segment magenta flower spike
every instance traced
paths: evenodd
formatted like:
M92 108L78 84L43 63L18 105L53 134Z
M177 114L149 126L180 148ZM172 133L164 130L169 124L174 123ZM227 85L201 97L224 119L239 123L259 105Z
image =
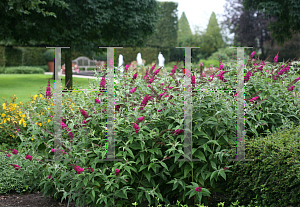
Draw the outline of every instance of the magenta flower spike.
M125 67L125 68L126 73L129 67L129 64L128 63Z
M56 149L51 149L51 153L52 151L54 154L55 150Z
M159 72L161 68L160 68L156 70L153 74L157 75Z
M100 104L100 100L96 99L95 100L96 102Z
M154 64L151 69L152 72L155 68L156 64Z
M252 57L255 55L255 51L254 50L251 54L251 58Z
M7 157L10 157L12 155L8 154L7 153Z
M137 77L137 71L133 76L132 80L133 79L134 81Z
M50 84L50 80L49 78L48 83L46 90L46 98L49 98L47 97L51 98L51 91Z
M288 88L288 91L293 91L295 87L296 86L290 86L292 87Z
M164 92L159 95L161 98L165 93Z
M20 166L12 164L8 164L12 166L17 170L21 167Z
M86 120L89 116L88 113L84 110L82 108L81 113L84 117Z
M14 149L12 151L13 154L18 154L18 151Z
M200 187L196 187L196 191L199 192L203 191L202 190L202 188Z
M27 154L26 157L27 160L28 158L31 162L32 159L32 156L31 156Z
M192 74L191 79L192 84L195 84L195 75L194 77Z
M154 77L153 77L147 82L152 83L154 81Z
M48 179L51 179L52 175L53 174L49 174Z
M256 97L255 97L249 100L251 101L249 102L258 101L256 100L260 97L258 96Z
M137 87L133 88L130 92L130 94L132 94L136 91Z
M172 71L170 71L174 74L175 74L177 67L178 66L174 65Z
M144 120L145 116L143 116L137 119L141 122Z
M119 174L119 169L116 169L115 172L118 177Z
M69 137L73 139L73 134L74 133L70 132L68 133Z
M277 63L278 59L278 52L277 54L274 58L274 62Z
M63 122L61 122L61 125L63 130L67 127L65 123Z
M102 77L102 79L100 83L100 88L103 87L101 88L105 89L105 77Z

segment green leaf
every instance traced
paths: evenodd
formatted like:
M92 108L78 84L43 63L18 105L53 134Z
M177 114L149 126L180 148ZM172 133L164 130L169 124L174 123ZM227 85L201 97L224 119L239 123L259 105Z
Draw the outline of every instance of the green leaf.
M128 173L129 171L130 176L131 175L130 166L124 166L125 169Z
M86 176L83 181L85 188L87 186L88 178Z
M226 175L224 171L224 169L221 169L220 168L219 173L226 181Z
M144 158L144 154L143 151L140 155L140 157L142 161L143 164L145 164Z
M164 167L167 171L168 169L167 165L163 162L162 161L160 162L163 167Z
M138 196L138 200L140 200L140 198L141 198L144 191L140 191L142 192L139 192Z
M139 170L139 172L146 168L148 166L146 165L142 165Z
M192 168L189 164L188 166L184 168L184 178L186 178L188 173L192 170Z
M63 200L64 198L65 200L68 194L69 193L65 192L64 191L63 196L61 200L62 203Z
M211 160L210 162L213 169L216 170L217 170L216 165L216 163Z
M148 172L150 168L153 168L151 167L155 164L154 163L150 163L148 167Z
M122 191L121 190L117 190L115 194L116 196L121 198L128 199L127 195Z
M129 155L133 158L135 158L132 151L131 152L131 148L130 150L127 146L125 149L129 152Z
M177 160L178 163L177 159L182 155L178 153L176 153L175 155L174 164ZM184 162L180 162L182 163ZM182 165L183 164L181 164L181 165Z
M93 203L95 199L95 192L93 188L92 190L92 199Z
M176 189L178 185L178 182L176 182L173 184L173 188L172 191Z
M145 191L145 195L149 203L151 203L151 201L149 193Z
M213 178L217 175L218 171L214 171L211 175L210 178L210 182L212 179Z
M196 190L192 190L192 192L190 194L189 199L197 193L197 191Z
M151 176L150 172L143 171L143 173L148 180L150 184Z
M205 144L213 143L219 146L220 146L218 142L215 140L210 140Z

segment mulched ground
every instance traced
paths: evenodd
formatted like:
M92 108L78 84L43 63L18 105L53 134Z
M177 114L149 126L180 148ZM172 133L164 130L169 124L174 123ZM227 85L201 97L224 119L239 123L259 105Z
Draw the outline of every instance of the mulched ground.
M67 207L69 201L65 200L61 203L58 199L57 201L49 195L45 200L43 194L38 191L35 193L31 193L27 192L23 194L22 195L15 192L13 192L8 195L0 195L0 207L51 207ZM69 207L76 207L76 201L73 201L69 203ZM88 207L86 204L84 207Z
M67 207L69 202L65 199L62 203L58 200L56 200L50 196L48 196L45 200L42 193L38 191L34 193L25 192L27 193L22 194L22 195L15 192L11 192L10 194L6 195L0 195L0 207ZM222 195L219 193L212 193L213 197L212 202L209 206L212 207L217 206L217 203L226 201L226 196ZM76 201L73 201L69 203L69 207L76 207ZM149 206L145 203L145 207ZM88 207L88 205L83 206Z

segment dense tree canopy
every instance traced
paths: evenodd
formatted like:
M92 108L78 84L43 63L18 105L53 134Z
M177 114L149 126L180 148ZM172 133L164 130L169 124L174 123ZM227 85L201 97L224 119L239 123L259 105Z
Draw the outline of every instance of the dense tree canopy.
M266 16L270 17L275 14L278 18L277 21L271 23L268 28L271 32L271 36L282 46L285 41L292 39L292 34L296 34L300 32L300 0L243 0L243 4L246 10L251 8L258 9L267 15Z
M113 0L89 0L91 1L79 0L75 1L71 0L63 0L68 8L61 7L55 4L53 0L48 0L45 4L41 5L39 9L51 12L55 12L55 16L45 16L41 13L35 10L28 14L19 14L19 12L14 12L8 11L6 4L0 4L0 9L5 12L0 14L1 21L0 24L0 40L14 39L21 46L26 46L32 40L39 42L44 42L50 46L70 46L72 49L62 49L62 53L65 50L69 58L66 57L66 81L71 80L67 87L72 89L72 75L70 53L73 49L80 50L86 50L99 51L98 46L122 46L126 44L141 46L144 39L153 33L159 16L158 11L158 3L154 0L129 0L125 1Z
M158 13L160 14L160 17L155 28L155 32L145 41L147 46L148 45L160 47L176 47L177 39L178 22L178 18L177 13L178 3L174 2L158 2L159 4L159 9Z

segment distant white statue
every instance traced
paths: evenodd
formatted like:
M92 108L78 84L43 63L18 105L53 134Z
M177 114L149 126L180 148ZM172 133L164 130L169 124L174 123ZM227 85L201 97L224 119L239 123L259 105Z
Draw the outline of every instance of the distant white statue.
M138 53L137 56L137 64L141 66L142 65L144 65L142 61L141 53Z
M120 53L119 58L119 62L118 66L119 66L121 72L125 71L124 70L123 65L122 67L123 63L123 57Z
M158 67L159 66L160 67L164 67L164 63L165 59L161 53L160 51L158 57L159 63Z
M119 56L119 62L118 66L121 67L119 66L123 65L123 57L121 53Z

